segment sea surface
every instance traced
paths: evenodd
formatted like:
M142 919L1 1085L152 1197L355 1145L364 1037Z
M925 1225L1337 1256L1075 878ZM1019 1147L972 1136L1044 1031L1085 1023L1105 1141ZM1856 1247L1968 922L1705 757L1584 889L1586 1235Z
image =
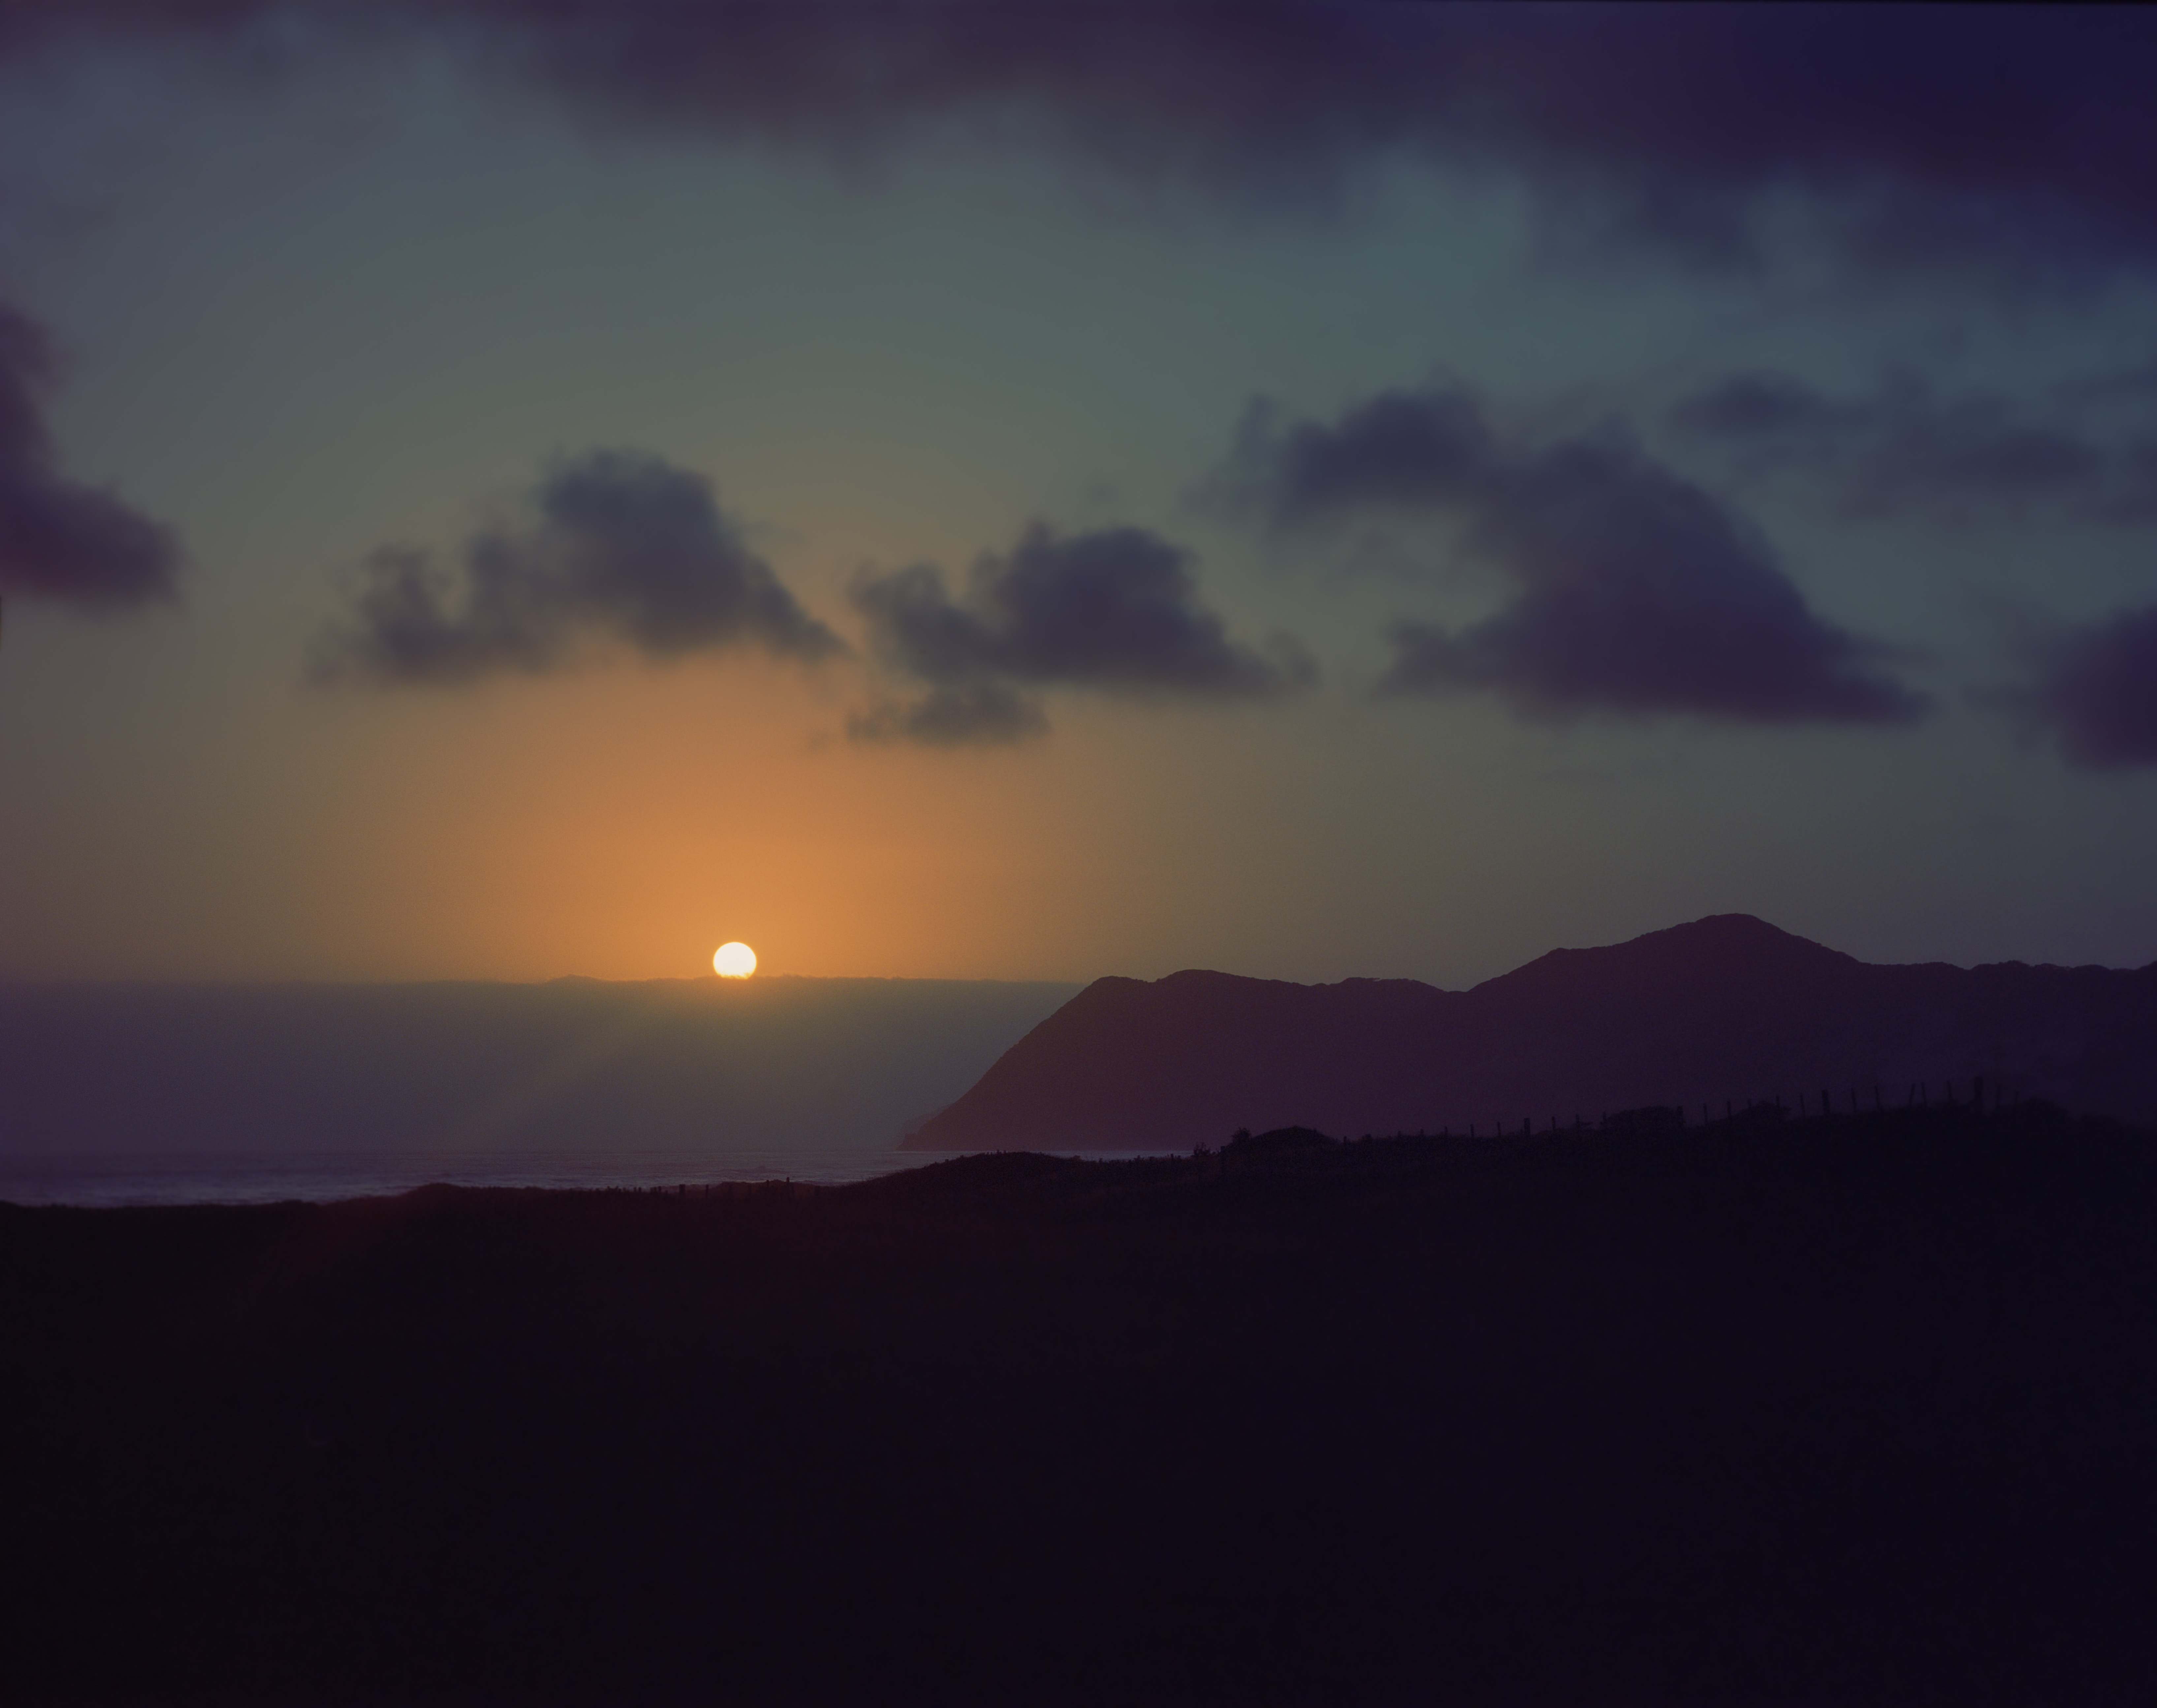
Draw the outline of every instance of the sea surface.
M966 1155L856 1144L760 1148L451 1153L394 1152L296 1154L120 1153L54 1156L0 1155L0 1203L87 1207L317 1201L394 1196L433 1183L475 1187L579 1190L668 1188L718 1182L784 1180L842 1186ZM1159 1155L1157 1150L1084 1152L1096 1160Z
M203 1203L245 1204L394 1196L435 1182L466 1186L567 1189L641 1188L786 1179L827 1185L846 1184L944 1160L943 1154L853 1145L820 1147L537 1151L270 1154L151 1153L54 1155L0 1155L0 1202L95 1207Z

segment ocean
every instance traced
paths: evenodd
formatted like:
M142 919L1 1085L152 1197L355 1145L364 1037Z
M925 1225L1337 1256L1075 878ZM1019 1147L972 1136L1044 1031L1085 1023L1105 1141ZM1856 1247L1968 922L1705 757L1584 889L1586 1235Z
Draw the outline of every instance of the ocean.
M616 984L570 979L546 985L0 985L0 1201L92 1206L324 1201L400 1193L426 1184L574 1189L782 1180L840 1185L936 1160L935 1154L898 1150L903 1134L973 1085L1007 1049L1076 991L1073 984L762 977L737 987L718 979Z
M723 1181L752 1181L786 1179L827 1185L845 1184L941 1160L940 1154L857 1145L733 1149L444 1153L395 1152L292 1154L121 1153L40 1156L0 1155L0 1203L104 1207L208 1203L246 1204L293 1201L323 1201L399 1194L433 1182L466 1186L579 1190L692 1186Z
M782 1147L468 1153L228 1154L124 1153L38 1156L0 1155L0 1204L91 1207L317 1201L394 1196L435 1183L471 1187L579 1190L673 1188L728 1181L790 1181L822 1185L844 1185L940 1162L965 1153L899 1150L893 1146L795 1145ZM1084 1152L1092 1160L1161 1155L1160 1150L1115 1150Z

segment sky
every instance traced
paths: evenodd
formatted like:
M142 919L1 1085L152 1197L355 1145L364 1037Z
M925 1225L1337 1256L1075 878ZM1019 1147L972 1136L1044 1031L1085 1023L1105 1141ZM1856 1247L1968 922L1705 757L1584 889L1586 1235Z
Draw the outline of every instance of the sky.
M1305 981L1403 975L1459 988L1541 954L1741 911L1869 959L2148 964L2157 951L2157 20L2135 9L1439 8L1284 4L662 5L653 0L97 0L0 4L0 978L334 980L693 977L730 938L793 975L1066 980L1204 968Z

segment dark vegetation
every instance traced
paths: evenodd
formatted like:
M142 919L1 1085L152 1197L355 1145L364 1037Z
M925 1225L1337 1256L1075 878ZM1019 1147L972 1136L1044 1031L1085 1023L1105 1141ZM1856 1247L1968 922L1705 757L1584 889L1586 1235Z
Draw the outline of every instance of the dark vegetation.
M0 1207L1 1695L23 1704L775 1701L2092 1704L2157 1700L2147 1591L2157 1577L2157 1136L2028 1106L1737 1121L1681 1131L1335 1142L1290 1129L1194 1156L1097 1162L986 1154L842 1189L579 1194L448 1190L342 1205L87 1212Z

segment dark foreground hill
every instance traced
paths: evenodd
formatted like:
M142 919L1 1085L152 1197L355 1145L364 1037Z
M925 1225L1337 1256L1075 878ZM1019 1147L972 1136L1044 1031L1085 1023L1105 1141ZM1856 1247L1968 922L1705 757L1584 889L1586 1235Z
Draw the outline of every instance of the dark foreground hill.
M913 1148L1185 1149L1245 1129L1295 1124L1349 1133L1509 1128L1648 1104L1683 1105L1694 1118L1778 1096L1794 1109L1826 1093L1840 1110L1938 1097L1946 1083L1967 1097L1970 1081L2123 1119L2157 1123L2157 964L2134 971L2004 964L1977 967L1870 965L1744 915L1720 915L1595 950L1559 950L1462 993L1410 981L1357 980L1315 987L1190 970L1152 983L1107 977L1089 985L1010 1048L970 1090L906 1140Z
M2147 1589L2157 1575L2157 1138L2025 1109L1979 1118L1966 1108L1650 1135L1336 1143L1275 1133L1213 1155L1104 1163L986 1155L838 1191L700 1196L425 1191L347 1205L104 1212L0 1209L0 1700L26 1704L1233 1703L2096 1705L2157 1700Z

